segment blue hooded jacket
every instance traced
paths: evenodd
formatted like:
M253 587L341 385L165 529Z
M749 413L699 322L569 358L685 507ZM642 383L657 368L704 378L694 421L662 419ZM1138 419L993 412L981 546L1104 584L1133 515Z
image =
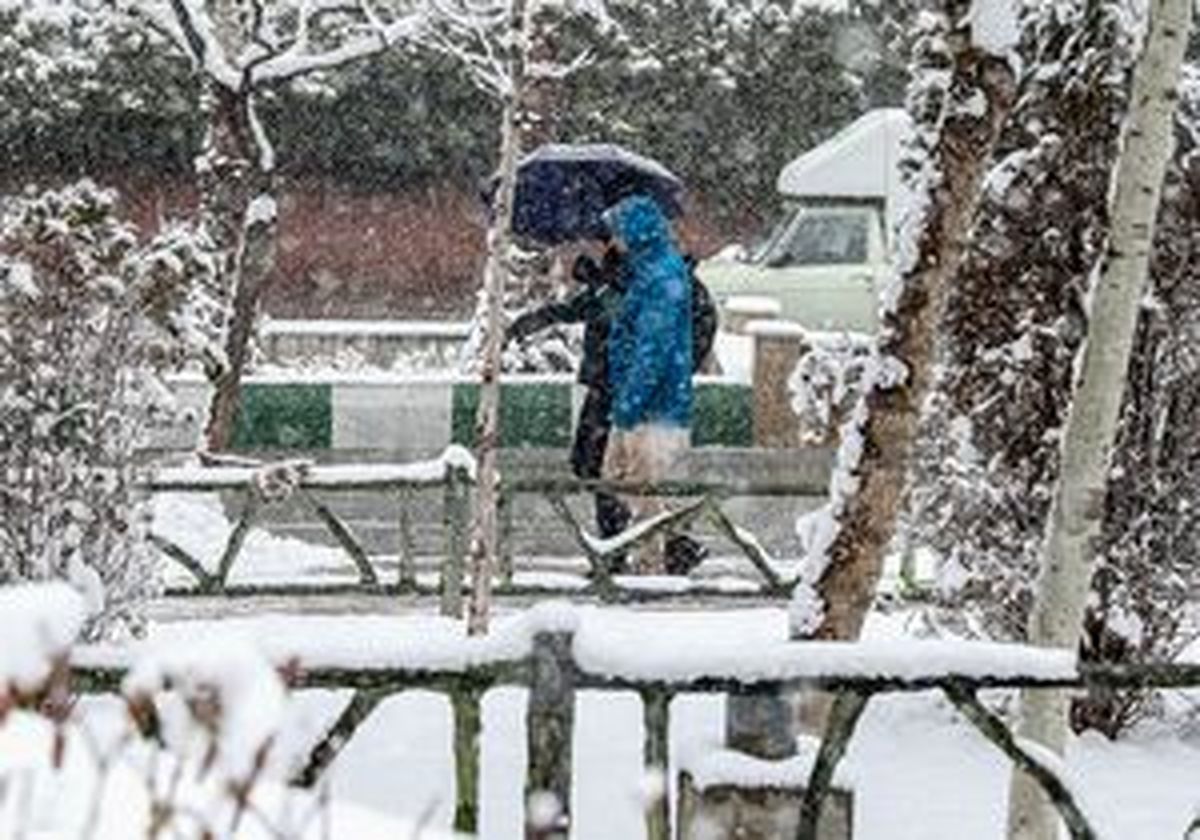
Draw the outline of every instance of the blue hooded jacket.
M692 406L692 327L690 282L686 265L673 243L668 225L657 204L650 197L635 195L621 201L605 214L614 235L625 245L627 290L609 337L609 380L613 395L612 419L614 427L625 430L647 423L686 427L690 425Z

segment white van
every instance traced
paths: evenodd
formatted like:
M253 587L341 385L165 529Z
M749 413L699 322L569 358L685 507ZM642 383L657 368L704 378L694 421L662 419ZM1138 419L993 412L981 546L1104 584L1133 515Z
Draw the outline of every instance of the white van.
M826 142L788 164L780 174L777 187L784 200L784 213L757 244L702 262L698 273L719 303L735 296L771 297L780 303L782 317L814 330L874 331L878 324L879 293L891 270L892 232L902 195L898 165L902 143L911 131L911 120L903 109L880 109L867 113Z

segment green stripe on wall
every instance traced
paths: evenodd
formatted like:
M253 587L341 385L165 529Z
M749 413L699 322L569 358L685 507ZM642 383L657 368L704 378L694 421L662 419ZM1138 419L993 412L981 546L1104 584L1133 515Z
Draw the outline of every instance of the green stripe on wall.
M566 383L501 384L500 429L500 446L504 448L527 447L565 447L571 444L573 432L572 404L571 400L572 386ZM479 395L479 385L458 383L453 388L452 422L451 442L470 447L475 445L475 426Z
M333 443L332 386L328 384L245 384L233 444L236 449L329 449ZM572 386L568 383L505 383L501 389L501 446L506 448L525 447L570 447L573 436ZM692 438L693 446L753 447L753 392L749 386L706 382L695 387ZM478 402L478 385L457 382L453 388L450 432L454 443L473 447L475 418ZM430 422L444 423L444 413L440 419L430 416Z
M696 385L694 389L693 422L691 438L693 446L749 447L753 445L753 400L752 387L745 385L708 383Z
M332 387L327 384L247 384L242 387L241 402L233 443L234 449L282 448L293 449L329 449L332 441Z

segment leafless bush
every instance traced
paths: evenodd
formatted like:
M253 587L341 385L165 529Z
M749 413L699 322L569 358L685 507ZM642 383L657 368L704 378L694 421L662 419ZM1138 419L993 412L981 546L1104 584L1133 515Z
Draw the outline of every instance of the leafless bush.
M147 512L136 489L136 452L148 428L172 421L171 400L158 375L193 352L201 352L207 365L220 365L220 355L207 339L209 311L202 290L211 270L201 243L183 228L169 228L145 246L113 215L114 197L85 182L60 191L27 196L11 202L0 224L0 515L0 582L67 579L87 595L90 618L85 631L90 638L122 627L137 629L137 604L156 589L155 563L146 545Z

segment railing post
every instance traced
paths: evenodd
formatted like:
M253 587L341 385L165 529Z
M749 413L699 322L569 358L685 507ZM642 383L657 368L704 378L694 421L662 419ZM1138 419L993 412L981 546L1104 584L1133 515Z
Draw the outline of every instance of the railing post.
M444 518L446 530L446 554L441 571L441 615L459 618L462 614L464 570L466 562L469 519L469 488L470 478L467 470L461 466L447 465L444 505Z
M793 729L791 704L778 692L758 691L729 694L726 715L726 745L730 748L762 759L777 760L790 757L796 754L797 748Z
M646 840L671 840L671 804L668 781L669 765L669 717L670 695L665 689L651 688L642 691L644 722L644 773L661 775L662 792L646 805Z
M478 832L481 713L480 705L482 692L475 688L456 688L450 695L453 714L456 793L456 803L453 826L455 831L474 835Z
M778 449L795 448L800 444L802 423L793 410L788 384L800 358L808 351L805 332L799 324L779 320L765 321L750 321L745 327L754 342L753 371L753 437L755 446Z
M404 486L399 489L398 496L399 509L398 514L398 587L401 592L414 591L417 587L415 542L412 531L412 510L415 494L412 487Z
M527 714L528 765L525 792L526 840L566 840L569 834L573 727L576 673L572 655L573 634L569 632L539 632L534 635L530 661L530 689Z
M252 487L245 491L245 503L238 521L231 532L219 562L216 573L210 579L203 591L218 592L226 586L234 564L239 555L244 542L252 527L261 503L260 498Z
M513 515L514 496L511 490L501 487L498 498L499 540L499 571L501 583L506 586L511 586L513 582L514 572L513 539L514 530Z

